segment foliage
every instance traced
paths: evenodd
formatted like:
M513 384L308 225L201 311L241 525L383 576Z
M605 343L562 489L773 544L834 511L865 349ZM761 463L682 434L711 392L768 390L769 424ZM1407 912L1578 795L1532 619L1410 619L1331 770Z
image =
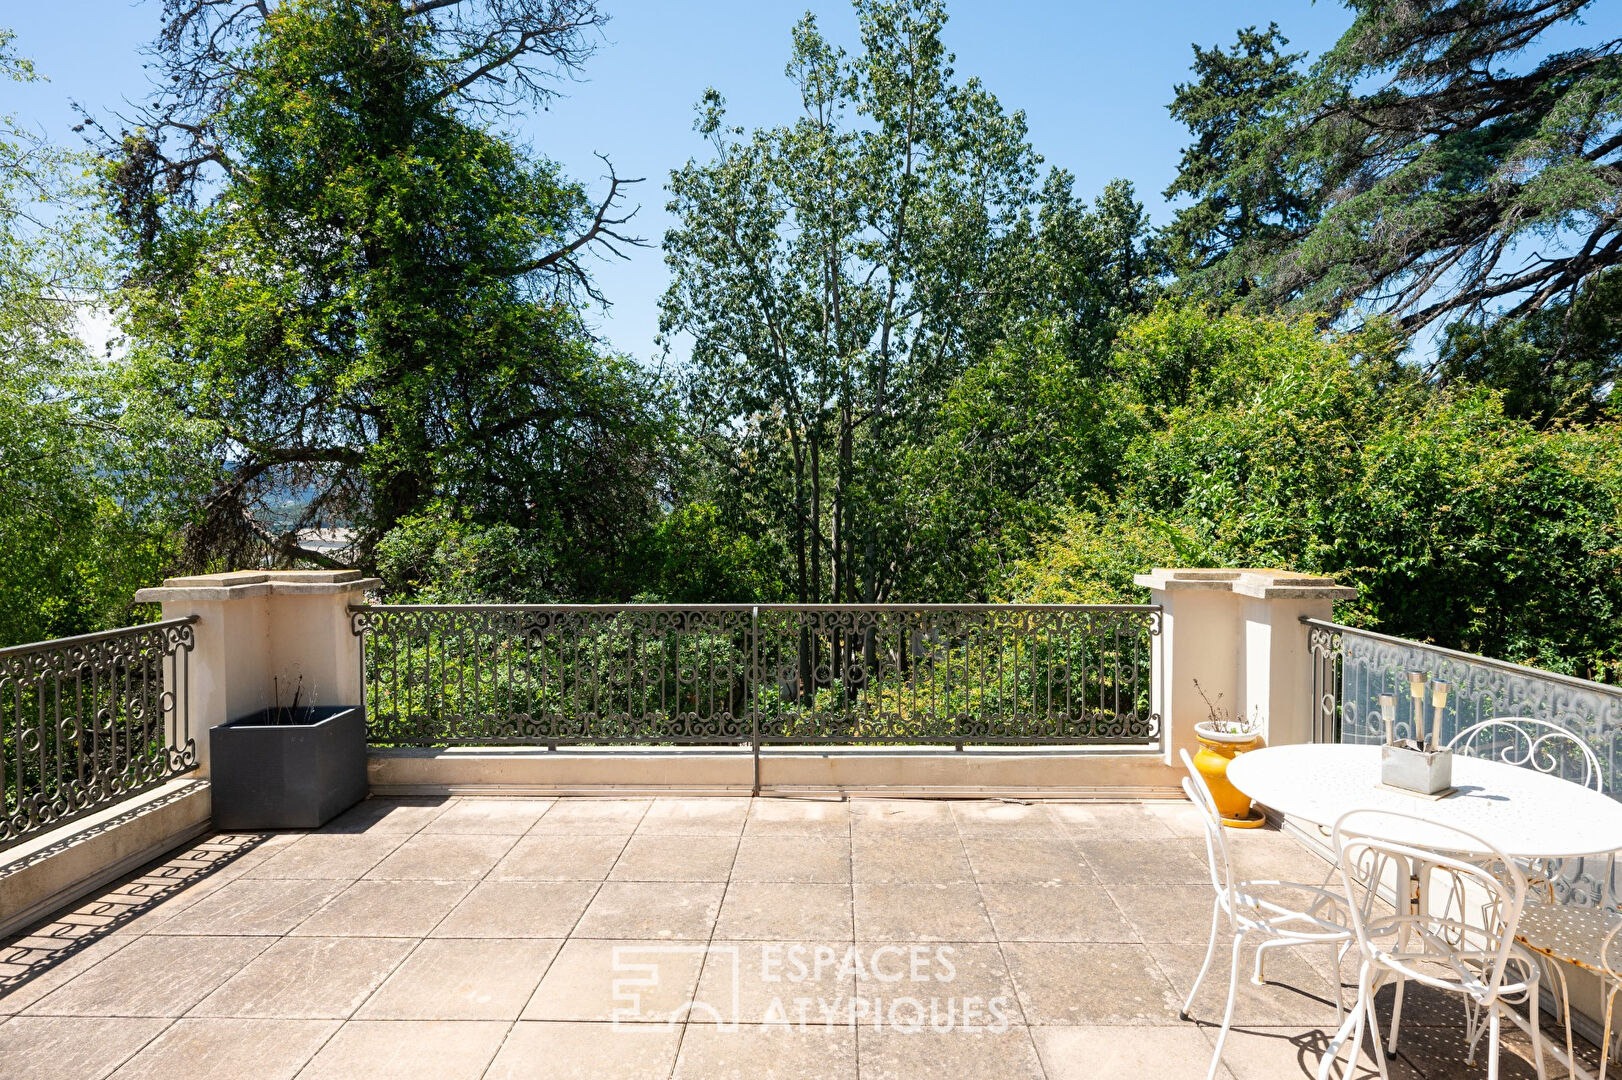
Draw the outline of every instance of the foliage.
M1394 358L1401 338L1378 326L1360 334L1322 336L1310 316L1289 320L1166 305L1124 333L1118 355L1146 424L1122 450L1120 494L1105 510L1071 513L1062 530L1013 576L1010 593L1023 599L1136 599L1128 576L1151 565L1278 566L1337 575L1362 593L1341 615L1384 632L1589 675L1616 677L1622 600L1622 429L1612 423L1542 429L1505 413L1501 394L1472 386L1436 387Z
M1617 381L1622 377L1622 271L1613 269L1591 278L1573 300L1559 302L1517 318L1505 318L1484 325L1462 321L1448 326L1434 367L1443 382L1465 381L1502 389L1506 412L1544 425L1555 422L1586 424L1615 413L1611 401Z
M1288 41L1274 23L1263 33L1252 27L1239 31L1237 43L1228 49L1193 47L1195 81L1175 86L1170 115L1188 127L1196 140L1183 150L1176 179L1163 192L1168 199L1190 195L1195 201L1178 209L1164 236L1181 285L1208 295L1246 297L1254 290L1256 268L1246 264L1250 249L1271 249L1311 224L1313 209L1298 185L1280 171L1276 158L1264 156L1254 164L1248 159L1262 152L1263 119L1277 111L1279 99L1300 87L1299 63L1306 54L1283 52Z
M79 337L79 318L105 303L102 254L105 238L100 219L89 209L84 160L29 134L11 117L0 118L0 645L86 632L129 619L133 591L159 575L171 554L165 506L139 496L157 489L162 456L147 449L147 438L175 436L153 417L125 413L115 374L93 358ZM36 79L32 66L9 51L10 34L0 30L0 80L17 81Z
M1092 210L1071 195L1071 177L1056 171L1035 191L1037 158L1026 142L1023 115L1007 112L976 79L957 80L941 38L946 13L938 0L857 0L863 50L853 58L824 39L810 15L797 24L788 74L800 92L804 115L794 124L748 132L725 124L724 101L711 90L700 108L699 129L712 139L714 158L673 173L671 210L680 218L665 244L673 281L663 303L663 330L692 337L686 384L690 436L738 513L735 527L772 536L790 555L789 592L798 599L871 602L907 596L972 594L983 587L982 556L948 567L965 534L988 523L939 519L965 501L1000 502L1001 472L1035 469L1021 449L957 468L951 448L973 442L974 381L996 381L997 351L1040 319L1077 370L1095 371L1106 358L1115 318L1144 304L1154 269L1141 208L1126 184L1112 185ZM964 497L952 485L964 476L979 487Z
M267 543L281 560L342 561L298 546L303 529L352 527L356 563L374 566L380 540L398 526L408 531L436 506L493 538L519 532L549 573L525 589L592 595L612 590L605 570L619 537L643 527L652 513L661 419L651 379L628 361L600 355L579 321L578 306L592 291L580 257L592 245L614 241L619 180L595 209L581 188L480 120L551 58L565 64L585 49L579 35L594 22L590 4L534 0L434 5L384 0L288 0L257 21L238 5L172 4L160 54L177 81L165 114L123 138L109 173L132 269L125 295L142 383L212 431L216 483L191 536L194 562L232 561ZM178 161L164 138L187 108L206 138L184 140ZM296 494L303 511L276 528L270 506ZM501 27L509 18L531 23L501 49ZM483 17L492 26L490 42L471 34L467 20ZM419 547L409 536L396 546L392 564ZM468 41L489 52L486 64L469 58Z
M1337 315L1359 308L1397 316L1407 332L1460 313L1521 316L1576 293L1591 277L1622 260L1616 193L1622 186L1622 39L1600 40L1517 67L1517 59L1551 31L1579 20L1594 0L1347 0L1355 18L1338 43L1298 78L1270 40L1244 36L1231 58L1201 52L1202 83L1180 89L1177 105L1199 138L1174 189L1199 195L1200 203L1183 214L1201 249L1220 255L1224 266L1207 275L1228 284L1254 280L1259 304ZM1247 221L1243 210L1257 194L1272 212L1214 242L1198 238ZM1249 118L1240 123L1212 102L1232 88ZM1213 139L1218 176L1197 152Z

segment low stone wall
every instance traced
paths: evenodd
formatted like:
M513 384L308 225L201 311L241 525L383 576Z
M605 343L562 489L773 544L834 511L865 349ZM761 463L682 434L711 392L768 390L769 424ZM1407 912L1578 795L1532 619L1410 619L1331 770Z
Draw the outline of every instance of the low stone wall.
M1159 752L1040 750L845 748L832 749L772 748L761 753L759 786L766 793L1058 798L1098 798L1181 797L1178 772L1166 766ZM624 796L630 794L748 794L755 789L754 759L747 751L652 748L553 751L525 747L473 747L448 749L372 750L367 767L374 794L548 794Z
M200 780L178 779L94 814L41 834L0 854L0 938L6 937L209 830L210 809L209 784Z

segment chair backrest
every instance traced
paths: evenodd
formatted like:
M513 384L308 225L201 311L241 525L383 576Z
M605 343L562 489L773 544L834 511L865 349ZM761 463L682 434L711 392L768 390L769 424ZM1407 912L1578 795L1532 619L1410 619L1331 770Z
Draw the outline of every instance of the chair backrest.
M1195 766L1187 750L1182 749L1179 754L1188 775L1182 781L1183 791L1199 811L1205 834L1209 867L1213 888L1224 901L1224 906L1232 919L1233 902L1233 876L1219 811L1204 779Z
M1603 789L1604 778L1596 754L1576 733L1549 721L1528 717L1498 717L1481 721L1460 731L1448 744L1450 749L1467 756L1496 759L1515 766L1525 767L1573 781L1597 791Z
M1418 816L1380 810L1352 810L1337 820L1331 837L1361 956L1431 986L1457 985L1468 977L1487 998L1499 992L1527 889L1525 875L1506 854L1478 836ZM1427 875L1428 910L1410 915L1407 895L1398 895L1395 916L1382 903L1377 891L1384 881L1405 893L1415 872ZM1400 946L1391 931L1404 920L1411 920L1409 945ZM1454 978L1441 977L1432 962L1444 953L1455 961L1440 970L1452 970Z

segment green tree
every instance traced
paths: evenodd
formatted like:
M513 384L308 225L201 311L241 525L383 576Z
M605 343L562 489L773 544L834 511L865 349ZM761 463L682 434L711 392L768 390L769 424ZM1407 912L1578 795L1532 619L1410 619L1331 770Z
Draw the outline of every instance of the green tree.
M1541 429L1504 411L1502 393L1466 384L1441 388L1396 358L1404 341L1398 329L1378 322L1361 333L1324 335L1311 315L1288 319L1166 304L1122 334L1117 359L1142 426L1124 449L1115 497L1071 511L1035 556L1021 563L1001 591L1012 598L1049 600L1137 598L1129 577L1149 565L1278 566L1337 575L1362 593L1341 615L1376 630L1598 678L1622 679L1622 545L1622 429L1615 423Z
M673 173L671 210L680 221L665 237L672 282L663 302L662 328L692 340L686 383L693 443L737 493L738 528L776 534L791 557L791 594L799 600L882 601L903 593L920 557L920 501L907 492L900 469L903 450L926 441L956 377L999 338L1016 293L1038 287L1037 274L1018 281L999 258L1029 226L1036 158L1026 143L1023 116L1007 113L975 79L957 80L941 38L945 9L935 0L858 0L862 52L852 57L823 38L810 14L795 27L788 75L799 91L804 113L794 124L748 132L725 124L724 101L712 90L701 105L699 127L713 141L713 160L690 163Z
M1588 423L1614 413L1615 386L1622 375L1622 272L1614 268L1590 279L1572 300L1561 300L1522 316L1488 323L1461 321L1448 326L1433 367L1444 382L1463 380L1502 389L1507 413L1544 425L1555 422Z
M88 161L30 135L10 116L0 118L0 646L96 630L130 621L132 592L157 577L173 552L162 507L146 496L165 478L160 455L148 453L142 439L158 429L122 406L117 365L91 357L79 333L81 318L105 307L105 230L92 208L94 187L85 181ZM0 81L30 81L38 77L29 63L11 51L12 34L0 29Z
M119 144L109 173L130 265L126 322L145 385L212 431L216 482L192 533L194 562L229 562L268 544L276 558L376 566L379 542L397 527L438 520L442 536L509 527L542 552L527 563L548 573L529 587L550 595L611 594L618 541L651 519L661 419L648 378L628 360L602 355L581 324L580 307L597 296L584 258L623 243L622 180L610 173L606 196L595 205L550 162L526 152L494 125L513 107L551 94L550 79L579 65L602 18L589 0L289 0L276 6L170 0L157 52L172 84ZM303 529L352 526L354 551L339 558L299 547Z
M1277 93L1244 100L1248 119L1228 131L1202 124L1223 108L1213 103L1189 110L1197 134L1214 136L1215 177L1203 158L1189 159L1175 188L1201 197L1184 215L1195 237L1244 206L1249 193L1287 194L1298 213L1277 218L1276 227L1248 229L1211 247L1222 265L1210 268L1218 282L1254 281L1258 303L1338 316L1351 311L1393 315L1408 333L1464 315L1517 317L1576 295L1588 280L1622 260L1622 220L1615 207L1622 184L1622 39L1599 40L1522 62L1550 31L1578 22L1594 0L1348 0L1353 24L1298 82L1276 66L1285 60L1263 40L1254 58L1244 49L1233 61L1254 66ZM1231 75L1218 69L1179 102L1214 102Z
M1306 54L1283 52L1288 42L1274 23L1263 33L1252 27L1239 31L1237 42L1227 50L1193 46L1195 81L1175 86L1170 115L1188 127L1195 141L1183 149L1176 179L1163 192L1167 200L1187 195L1195 201L1179 209L1164 234L1171 262L1185 286L1209 294L1245 297L1253 290L1255 269L1245 264L1245 252L1276 247L1281 238L1297 236L1313 219L1313 210L1299 184L1281 173L1281 163L1259 146L1263 119L1277 111L1280 100L1301 85L1299 64Z

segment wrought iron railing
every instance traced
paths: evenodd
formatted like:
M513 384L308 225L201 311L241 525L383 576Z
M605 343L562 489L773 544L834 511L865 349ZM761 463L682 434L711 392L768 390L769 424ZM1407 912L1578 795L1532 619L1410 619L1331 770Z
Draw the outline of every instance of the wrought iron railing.
M5 811L0 820L0 849L42 831L94 812L196 767L197 751L190 729L186 692L188 655L193 645L193 616L113 631L0 649L0 776Z
M799 605L443 606L359 605L352 608L354 630L363 637L363 675L370 741L385 746L648 744L754 747L777 744L964 745L1021 744L1158 745L1161 719L1150 708L1150 641L1160 628L1160 608L1148 605Z
M1622 688L1319 620L1303 619L1311 652L1315 741L1375 744L1385 741L1378 696L1391 693L1397 700L1396 734L1402 739L1427 732L1435 717L1428 704L1417 730L1407 679L1408 671L1423 671L1432 679L1450 684L1442 716L1443 744L1478 721L1504 717L1528 717L1550 722L1577 735L1598 756L1605 793L1622 799ZM1605 894L1605 878L1616 869L1610 860L1569 860L1556 887L1567 902L1593 903ZM1535 767L1580 783L1585 762L1579 754L1563 755L1540 747ZM1477 744L1472 750L1517 762L1532 749L1526 742L1505 744L1500 753Z

